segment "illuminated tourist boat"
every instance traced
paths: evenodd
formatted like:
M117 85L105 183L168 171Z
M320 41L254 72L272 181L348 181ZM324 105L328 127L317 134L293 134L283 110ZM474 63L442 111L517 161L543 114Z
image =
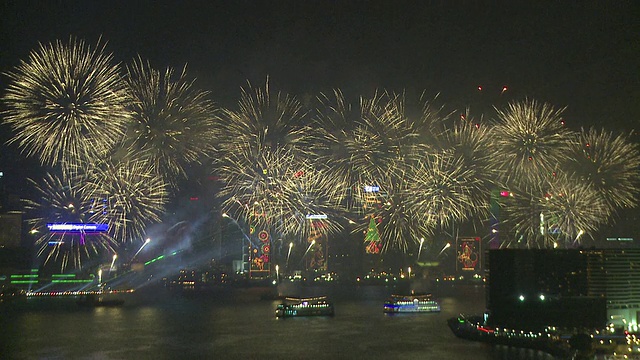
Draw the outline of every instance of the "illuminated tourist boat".
M441 311L439 302L432 298L431 294L425 294L421 295L392 295L390 299L384 304L384 313L400 313L433 312L437 312Z
M286 297L284 302L278 305L275 311L276 317L286 317L309 316L330 316L334 315L334 307L332 303L328 301L326 296L322 296L320 297L306 298Z

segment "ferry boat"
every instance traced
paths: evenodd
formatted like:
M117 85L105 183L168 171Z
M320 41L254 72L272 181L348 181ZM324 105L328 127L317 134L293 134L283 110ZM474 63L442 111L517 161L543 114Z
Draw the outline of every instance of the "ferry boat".
M275 312L276 317L280 318L285 317L310 316L330 316L334 315L334 305L328 300L326 296L320 296L318 297L306 298L290 297L286 297L284 302L277 305Z
M441 309L438 301L432 298L432 294L412 295L392 295L390 299L384 303L384 313L407 313L440 312Z

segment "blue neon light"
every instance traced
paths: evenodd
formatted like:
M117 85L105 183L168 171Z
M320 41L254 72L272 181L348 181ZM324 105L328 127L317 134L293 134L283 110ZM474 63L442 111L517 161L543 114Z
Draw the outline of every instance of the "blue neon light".
M52 232L75 232L79 233L94 232L103 232L108 231L108 224L96 223L48 223L47 228Z

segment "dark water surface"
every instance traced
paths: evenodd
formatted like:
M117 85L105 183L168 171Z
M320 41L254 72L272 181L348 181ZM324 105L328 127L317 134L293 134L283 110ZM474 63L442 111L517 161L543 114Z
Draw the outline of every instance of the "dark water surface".
M256 289L235 290L231 293L185 296L160 289L152 292L139 291L128 297L123 307L81 308L70 298L30 299L22 302L0 305L0 358L5 359L453 359L494 360L501 359L550 360L551 356L540 352L472 342L456 338L446 325L446 320L461 313L482 313L485 307L484 288L480 286L460 286L453 288L439 288L432 292L441 300L441 313L388 315L382 313L383 300L395 289L367 286L347 289L310 288L298 289L297 295L311 295L330 294L337 313L332 317L317 317L276 319L273 312L278 301L262 300ZM296 293L295 289L285 289L288 294Z

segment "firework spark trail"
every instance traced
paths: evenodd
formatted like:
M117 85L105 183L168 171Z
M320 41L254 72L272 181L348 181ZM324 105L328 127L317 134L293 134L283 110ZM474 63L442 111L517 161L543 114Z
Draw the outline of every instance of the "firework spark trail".
M81 269L86 261L103 253L114 253L117 245L109 235L101 233L93 234L86 242L82 241L83 235L75 233L58 233L50 232L47 227L47 223L100 223L103 209L103 201L79 185L83 183L82 179L78 178L66 180L48 173L40 183L29 180L34 186L35 192L34 200L28 199L24 201L27 212L30 216L28 223L38 236L36 243L38 247L38 256L44 256L44 264L54 263L60 266L61 272L70 267L74 269Z
M582 129L580 133L576 135L567 156L567 167L579 177L595 188L612 211L616 208L633 207L637 206L640 176L640 152L637 145L631 141L628 136L621 135L615 136L610 132L592 129L586 130Z
M174 185L176 180L187 176L185 167L194 163L198 163L207 156L211 156L215 150L214 145L218 137L219 115L214 105L207 97L209 93L194 88L193 81L187 80L186 65L176 77L173 69L168 68L163 72L153 69L149 63L139 58L127 68L127 83L130 96L133 100L131 107L133 120L126 134L122 148L128 151L127 158L148 160L157 172L165 176L170 183Z
M158 176L150 164L145 161L127 161L116 163L107 160L96 164L87 169L87 179L83 185L86 192L96 195L107 200L101 216L102 221L110 224L110 233L113 239L121 245L144 237L145 230L148 225L160 221L161 216L164 212L168 194L167 190L168 185L163 178Z
M25 155L37 157L42 164L53 165L60 161L66 164L104 156L122 136L129 120L129 114L126 107L129 102L124 83L121 78L118 65L114 65L112 55L105 52L105 45L98 42L95 47L87 46L85 42L71 38L67 44L59 41L45 45L40 44L39 48L30 53L28 60L22 61L13 71L8 73L9 81L6 93L2 99L7 109L3 114L4 122L10 126L15 133L10 142L17 143Z
M494 128L496 151L496 155L501 160L503 177L506 183L515 183L523 181L539 182L548 174L558 169L560 164L564 161L568 150L571 133L564 125L561 115L565 109L555 109L551 105L533 100L527 100L520 102L511 102L506 110L496 109L498 121Z

